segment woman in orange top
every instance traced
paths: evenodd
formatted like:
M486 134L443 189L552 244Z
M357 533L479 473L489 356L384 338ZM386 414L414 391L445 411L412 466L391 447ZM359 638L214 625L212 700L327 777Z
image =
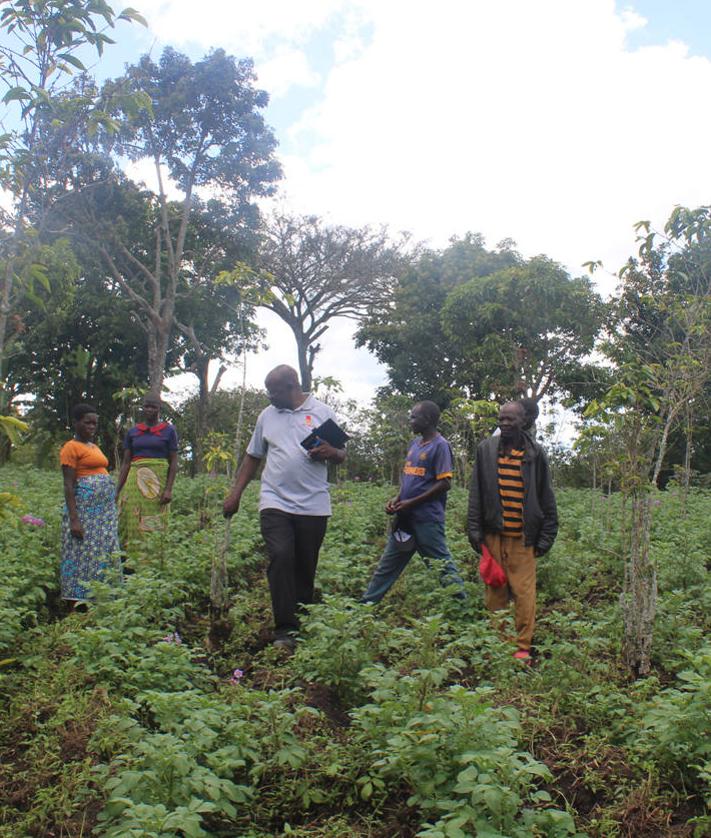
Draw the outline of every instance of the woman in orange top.
M61 448L60 457L64 481L65 507L62 520L62 543L60 573L62 598L75 603L89 599L88 585L95 580L121 580L116 504L114 483L107 470L108 460L93 441L98 423L97 411L92 405L78 404L72 411L76 436Z

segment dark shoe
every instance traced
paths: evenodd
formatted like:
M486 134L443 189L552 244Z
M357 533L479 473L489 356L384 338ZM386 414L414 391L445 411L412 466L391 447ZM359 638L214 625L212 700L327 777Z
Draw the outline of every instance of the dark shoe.
M292 636L286 635L275 638L273 642L274 648L285 650L290 653L293 653L296 647L296 640Z

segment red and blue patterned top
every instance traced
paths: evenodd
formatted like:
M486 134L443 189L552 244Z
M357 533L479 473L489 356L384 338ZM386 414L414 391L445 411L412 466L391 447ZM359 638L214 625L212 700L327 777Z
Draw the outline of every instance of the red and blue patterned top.
M150 427L144 423L139 423L127 432L124 442L124 448L130 450L132 460L143 458L158 459L168 459L170 453L178 451L178 437L174 426L166 422L162 422L155 426Z

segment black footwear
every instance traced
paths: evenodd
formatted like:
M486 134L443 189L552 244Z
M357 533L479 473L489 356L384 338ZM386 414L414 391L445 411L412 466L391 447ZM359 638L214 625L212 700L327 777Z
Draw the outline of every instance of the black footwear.
M273 642L273 646L278 649L283 649L291 653L293 653L296 647L296 642L295 638L289 635L285 635L276 638Z

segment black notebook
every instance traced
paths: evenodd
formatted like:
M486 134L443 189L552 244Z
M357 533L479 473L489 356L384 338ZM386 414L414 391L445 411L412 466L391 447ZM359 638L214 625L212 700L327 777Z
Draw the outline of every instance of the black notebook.
M338 424L329 418L305 438L300 444L307 450L314 448L323 442L327 442L336 448L342 448L346 441L350 438Z

